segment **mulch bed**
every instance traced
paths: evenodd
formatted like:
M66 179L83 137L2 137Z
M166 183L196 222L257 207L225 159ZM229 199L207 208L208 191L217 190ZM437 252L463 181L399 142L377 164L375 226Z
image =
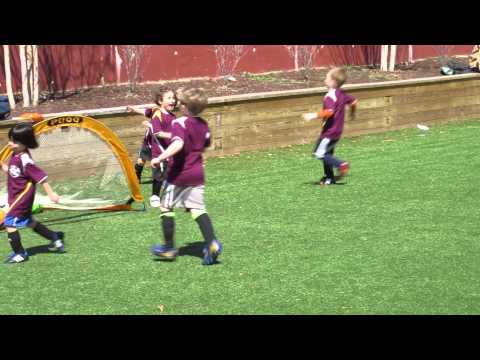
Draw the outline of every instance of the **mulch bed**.
M288 71L263 74L242 73L234 75L236 82L224 78L183 81L171 81L160 84L139 84L134 95L129 94L128 85L109 85L101 87L71 91L61 94L49 95L45 93L41 93L41 102L36 108L23 108L20 101L11 116L17 116L25 112L52 113L131 105L139 105L153 102L153 93L161 86L167 86L177 88L184 86L194 86L203 87L210 97L233 95L260 92L299 89L324 86L323 82L328 69L312 69L308 74L304 71ZM395 72L384 72L370 66L348 66L348 83L366 83L398 80L436 76L440 75L440 67L445 63L445 59L435 58L416 62L410 65L400 64ZM467 58L458 58L454 61L467 63Z

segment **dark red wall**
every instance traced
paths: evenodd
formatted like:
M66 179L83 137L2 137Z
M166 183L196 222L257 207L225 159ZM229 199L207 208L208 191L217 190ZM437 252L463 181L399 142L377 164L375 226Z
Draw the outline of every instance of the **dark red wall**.
M54 82L57 91L101 84L101 77L107 83L115 83L116 77L114 48L110 45L40 45L39 50L39 58L41 70L40 77L40 86L42 90L47 90L49 83ZM141 81L154 81L193 77L216 76L216 63L213 45L154 45L148 47L141 74ZM293 69L293 62L284 46L280 45L248 45L246 54L237 67L237 71L262 72ZM355 65L379 63L380 53L380 45L326 45L321 47L315 62L315 66L342 65ZM12 70L15 91L20 91L21 87L18 46L10 46ZM414 59L426 58L440 55L438 47L431 45L414 45ZM450 49L450 55L469 55L474 45L455 45ZM5 93L5 79L3 63L3 48L0 47L0 92ZM406 45L399 45L397 52L397 62L406 61L408 52ZM121 82L127 82L126 74L123 68Z

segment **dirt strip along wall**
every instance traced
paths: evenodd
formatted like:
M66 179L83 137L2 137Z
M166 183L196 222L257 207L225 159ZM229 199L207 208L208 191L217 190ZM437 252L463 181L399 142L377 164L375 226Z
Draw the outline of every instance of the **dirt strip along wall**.
M212 131L213 145L206 153L206 157L235 154L245 151L276 148L298 144L314 143L321 130L321 121L305 122L301 117L302 113L319 110L325 93L324 89L307 89L273 93L253 94L211 99L211 103L202 116L208 121ZM436 79L426 79L346 86L345 90L359 99L356 121L351 121L347 115L344 136L351 137L412 127L419 123L428 125L445 122L472 119L480 119L480 75L461 75ZM144 134L142 123L145 117L124 113L111 115L94 116L117 134L129 151L132 162L136 159ZM0 122L0 143L6 144L8 130L15 121ZM69 170L73 176L89 173L81 165Z

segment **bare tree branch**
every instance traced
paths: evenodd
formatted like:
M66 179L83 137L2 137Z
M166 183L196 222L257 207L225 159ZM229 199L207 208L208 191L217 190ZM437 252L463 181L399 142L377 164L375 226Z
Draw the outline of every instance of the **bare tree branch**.
M145 55L145 50L150 46L142 45L117 45L118 52L125 67L127 74L129 86L129 91L132 95L136 91L136 87L140 77L141 69Z
M287 45L285 46L290 56L294 61L295 70L303 69L305 77L308 80L311 71L314 65L315 60L319 50L320 50L320 46L316 45Z
M214 45L214 50L216 59L217 69L217 76L221 76L232 75L235 71L240 61L248 52L248 48L243 45Z

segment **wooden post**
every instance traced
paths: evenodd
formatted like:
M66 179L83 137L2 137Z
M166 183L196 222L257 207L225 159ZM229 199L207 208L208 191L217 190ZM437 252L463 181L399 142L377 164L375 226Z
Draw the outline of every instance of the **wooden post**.
M21 66L22 91L23 103L23 107L30 107L30 98L28 88L28 76L27 72L26 55L26 46L24 45L19 45L19 51Z
M413 45L408 45L408 62L409 64L413 63Z
M383 71L387 71L388 69L388 45L381 45L381 63L380 70Z
M30 45L32 46L33 64L33 79L32 83L33 93L33 105L34 107L38 106L39 96L39 78L38 73L39 69L38 54L38 45Z
M14 97L12 84L11 77L10 57L9 50L9 45L3 45L4 53L5 74L6 80L6 88L10 107L12 110L15 109L15 101Z
M389 71L393 72L395 68L396 56L396 51L397 45L390 45L390 62Z

